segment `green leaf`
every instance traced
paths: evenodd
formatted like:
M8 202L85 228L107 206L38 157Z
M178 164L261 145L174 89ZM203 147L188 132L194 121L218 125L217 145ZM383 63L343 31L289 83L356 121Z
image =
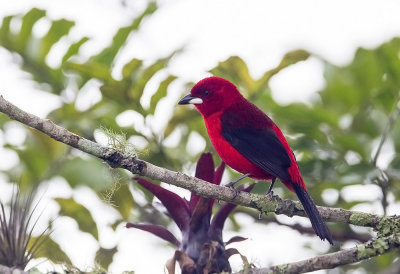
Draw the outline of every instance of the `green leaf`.
M133 29L132 26L126 26L128 27L123 27L119 29L117 33L113 38L112 44L107 48L105 49L99 54L93 58L90 62L93 62L101 64L107 66L111 66L116 56L120 50L121 48L125 43L129 35Z
M109 249L103 248L101 247L96 253L95 260L96 264L100 265L103 269L108 269L109 265L111 264L113 260L113 256L118 252L118 248L116 247L111 248Z
M310 56L311 55L309 52L300 49L298 50L291 51L285 54L280 63L278 66L264 73L264 75L257 81L258 89L263 90L267 88L270 78L285 68L296 63L307 60Z
M21 162L22 162L21 166L22 170L20 170L20 177L23 173L25 179L23 183L25 183L25 180L33 182L38 181L44 179L45 174L47 173L50 166L50 159L37 147L32 144L26 144L24 149L18 148L14 149L17 153Z
M136 75L140 68L142 67L143 61L135 58L134 57L131 61L126 64L125 65L122 70L122 73L123 79L135 78Z
M239 56L233 56L228 58L228 59L224 61L219 63L216 67L210 70L211 73L216 76L222 77L236 84L240 90L241 90L245 97L247 97L250 95L248 93L253 89L254 85L254 81L250 75L247 65Z
M177 77L172 75L171 75L161 82L156 92L151 98L150 106L149 111L150 113L154 114L154 112L158 103L160 100L161 99L167 95L167 90L169 86Z
M26 50L28 45L29 39L31 38L33 26L38 20L42 18L46 15L46 11L35 8L33 8L27 13L23 16L21 28L17 39L18 40L17 44L19 44L20 48L20 50Z
M159 71L165 68L165 67L171 58L172 58L173 54L169 56L168 57L157 60L157 61L142 71L135 80L133 84L128 92L129 97L134 101L138 101L142 95L145 87L149 80Z
M60 210L59 214L63 216L67 216L73 218L77 222L78 226L81 231L86 232L90 234L98 241L98 233L97 226L89 210L85 207L71 198L67 199L61 198L55 198L56 202L60 205Z
M64 252L59 245L55 242L49 237L47 237L42 243L36 254L36 258L45 258L55 263L59 263L71 265L72 263L69 258ZM28 249L30 245L34 243L37 238L36 237L32 237L29 242L28 247ZM41 239L38 240L41 241Z
M89 78L95 78L105 82L110 82L114 81L111 74L110 67L102 64L93 62L82 64L80 64L72 62L67 62L66 64L66 68L74 71L82 76Z
M106 66L111 66L116 56L122 47L126 42L128 38L132 31L136 31L139 27L143 19L147 16L151 14L156 10L157 6L156 2L150 2L147 7L145 11L128 26L120 28L114 37L112 42L110 46L106 48L101 52L97 55L91 58L90 62L99 63Z
M119 182L114 184L113 184L111 188L101 191L100 194L101 199L110 204L119 212L124 220L128 220L131 215L133 207L135 206L135 202L131 192L129 188L129 182Z
M394 122L392 126L391 136L394 143L396 153L400 151L400 119L397 118ZM400 108L398 111L400 112ZM399 114L400 116L400 113Z
M0 30L0 44L4 46L8 49L9 49L9 41L11 37L10 28L11 21L13 17L11 16L7 16L3 18L2 24Z
M36 82L49 84L51 88L51 92L57 93L63 90L65 78L60 69L53 69L48 66L45 61L45 58L52 46L63 36L68 33L69 29L74 23L66 20L60 20L52 23L50 29L45 37L41 38L35 37L32 32L33 27L39 19L45 16L45 12L37 9L33 9L22 18L21 28L13 33L10 28L10 23L13 19L17 20L21 16L12 16L3 19L3 24L0 33L0 44L11 52L15 52L19 54L22 60L22 68L31 74ZM42 86L42 88L47 88L47 86ZM39 45L39 47L33 46L34 45Z
M89 38L88 37L84 37L79 40L79 41L74 43L71 45L70 46L65 54L62 59L62 63L64 63L70 58L75 55L79 52L81 46L89 40Z
M61 20L54 21L51 26L48 32L43 38L41 41L40 48L40 52L38 56L41 60L45 60L45 58L55 43L59 41L62 37L68 34L70 30L75 24L73 21L71 21L64 19L59 19Z
M278 67L276 67L280 70L294 64L298 63L298 62L307 60L310 56L311 55L309 52L299 49L301 50L297 50L291 51L285 54Z
M364 159L368 158L367 157L367 153L365 145L359 140L358 136L346 134L336 134L335 138L335 142L338 147L345 153L348 151L354 151L358 153Z
M86 185L91 187L92 189L99 190L103 189L109 186L112 182L111 176L109 175L107 167L104 163L101 163L98 159L92 158L83 159L78 157L76 157L66 162L61 168L60 166L59 174L65 178L72 187L75 187L79 185Z
M52 165L57 158L58 161L64 153L67 146L50 138L46 135L36 130L29 130L28 138L23 147L19 147L7 146L7 148L13 149L18 155L21 162L20 167L10 171L14 176L21 176L21 183L33 184L42 180L49 179L53 170Z
M169 136L177 127L179 125L188 123L188 121L192 123L197 121L199 124L201 118L200 114L195 110L191 110L180 108L176 108L173 116L165 129L164 134L165 137ZM195 129L192 127L190 127L191 130Z

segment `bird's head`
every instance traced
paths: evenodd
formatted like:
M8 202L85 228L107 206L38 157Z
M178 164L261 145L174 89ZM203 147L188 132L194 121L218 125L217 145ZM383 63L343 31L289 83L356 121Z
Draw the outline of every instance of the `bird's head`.
M178 104L182 105L187 104L193 104L204 117L206 117L212 114L226 109L239 99L243 98L237 89L234 84L225 79L218 77L209 77L200 81L191 89L190 93L181 99Z

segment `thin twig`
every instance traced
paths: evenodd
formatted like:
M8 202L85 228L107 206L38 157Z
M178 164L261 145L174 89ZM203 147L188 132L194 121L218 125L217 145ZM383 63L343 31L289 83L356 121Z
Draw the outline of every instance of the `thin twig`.
M387 138L393 127L394 123L397 119L400 113L400 92L395 100L395 104L390 114L379 143L378 147L374 156L372 157L371 162L374 166L378 168L381 174L381 178L376 179L377 185L381 188L382 194L382 200L381 202L384 213L386 215L388 203L387 198L390 182L384 171L380 169L377 165L377 161L380 154L383 146Z
M399 93L395 104L388 118L388 120L380 140L377 150L375 154L372 158L371 162L375 167L377 162L377 161L383 146L387 138L393 127L394 123L399 115L400 111L400 93Z

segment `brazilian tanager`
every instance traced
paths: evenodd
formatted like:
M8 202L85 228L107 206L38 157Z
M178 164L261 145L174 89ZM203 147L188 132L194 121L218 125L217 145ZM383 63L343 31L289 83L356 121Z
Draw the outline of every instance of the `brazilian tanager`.
M193 104L203 117L212 144L223 161L230 167L244 175L240 179L247 177L259 180L272 181L271 187L276 178L279 178L288 189L295 192L311 222L313 229L320 238L332 244L332 236L308 192L296 161L295 156L281 131L273 121L257 107L242 96L234 84L225 79L217 77L209 77L200 81L191 89L190 93L180 100L178 104Z

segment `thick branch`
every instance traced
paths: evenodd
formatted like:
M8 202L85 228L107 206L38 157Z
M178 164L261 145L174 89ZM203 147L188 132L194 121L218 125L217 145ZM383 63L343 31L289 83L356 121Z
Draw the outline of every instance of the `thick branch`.
M258 209L261 213L274 212L278 214L305 216L304 210L299 202L281 199L277 196L268 195L264 196L249 193L241 192L235 197L230 188L209 183L194 177L162 168L136 158L126 156L112 148L105 147L68 131L49 120L42 119L18 108L0 96L0 111L7 115L11 118L40 131L54 139L106 161L112 168L123 168L135 174L157 180L190 190L190 191L200 195L230 202ZM253 269L251 273L298 273L320 269L333 268L340 265L356 262L385 253L400 246L400 237L398 232L400 225L399 216L387 217L371 214L346 210L338 208L318 207L322 217L327 221L338 222L343 222L360 226L373 227L379 231L378 239L356 247L317 257L308 260L262 269Z
M352 263L378 256L389 252L400 247L400 234L396 234L385 237L382 237L377 239L355 247L324 255L301 261L264 268L253 269L248 272L238 272L240 273L263 274L276 274L278 273L293 274L309 272L324 269L331 269L335 267Z
M114 168L123 168L133 173L184 188L190 191L205 197L209 197L238 204L243 206L255 208L264 213L273 212L290 216L306 216L301 203L290 200L284 200L276 196L269 195L263 196L244 192L240 192L233 200L233 194L231 189L227 187L214 185L194 177L189 176L180 172L176 172L165 169L139 159L126 156L112 148L106 147L77 135L55 124L51 121L47 119L42 119L34 115L23 111L0 96L0 111L7 115L11 118L42 132L54 139L68 145L104 160ZM318 207L318 209L325 220L335 222L343 222L360 226L374 227L378 224L382 217L378 215L346 210L339 208Z

